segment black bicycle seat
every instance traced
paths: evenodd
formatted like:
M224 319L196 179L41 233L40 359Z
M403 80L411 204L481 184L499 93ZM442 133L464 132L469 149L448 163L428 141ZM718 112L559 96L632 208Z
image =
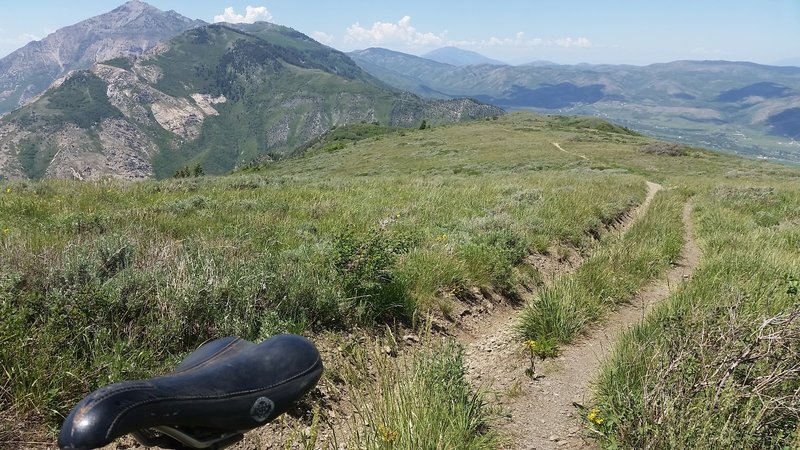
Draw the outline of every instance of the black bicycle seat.
M165 445L172 448L221 448L239 439L244 432L265 424L286 411L292 403L315 386L323 371L320 355L312 343L301 336L282 334L257 344L234 337L221 338L207 343L188 356L173 372L153 379L115 383L92 392L73 408L63 423L58 442L62 449L91 449L101 447L130 432L142 439L153 439L147 445Z

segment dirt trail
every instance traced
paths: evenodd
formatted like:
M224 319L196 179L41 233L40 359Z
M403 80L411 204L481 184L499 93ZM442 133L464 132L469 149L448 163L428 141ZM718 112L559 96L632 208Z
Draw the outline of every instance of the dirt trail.
M591 384L601 365L623 332L638 322L659 301L665 298L687 280L699 262L700 252L695 241L690 219L691 203L684 206L683 219L685 225L684 246L680 259L665 275L649 284L628 304L621 307L609 316L604 324L590 331L587 337L576 344L562 349L562 354L556 359L537 363L536 372L544 377L533 382L524 372L529 365L527 352L512 335L511 327L518 312L508 307L487 319L482 326L470 331L471 336L465 340L468 375L475 386L482 387L490 392L489 400L498 400L504 419L500 425L501 431L508 439L503 449L564 449L595 448L595 444L580 423L573 402L587 404L591 398ZM661 186L648 182L648 198L619 229L624 233L636 219L646 211L652 199Z
M588 161L588 158L584 155L568 151L561 147L559 143L554 142L550 143L554 146L559 150L563 152L571 155L576 156Z

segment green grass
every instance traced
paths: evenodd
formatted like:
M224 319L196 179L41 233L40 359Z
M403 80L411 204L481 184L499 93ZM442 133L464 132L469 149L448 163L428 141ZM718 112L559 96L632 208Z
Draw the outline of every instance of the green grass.
M486 411L482 394L474 392L465 378L462 349L453 344L437 344L431 348L415 352L408 360L392 359L384 355L378 356L376 367L378 378L377 383L370 383L364 392L355 396L354 403L356 410L354 432L347 448L370 449L454 449L477 450L498 448L499 442L497 433L489 429L490 419Z
M703 262L688 284L658 308L642 324L626 334L599 379L597 407L607 419L600 429L604 436L602 443L608 448L649 446L655 448L668 448L690 444L698 448L796 448L800 443L797 429L800 416L800 354L798 350L800 302L796 281L800 272L800 243L797 224L800 217L800 190L797 183L776 181L765 185L722 182L697 195L694 219L703 252Z
M185 354L209 338L231 335L257 340L282 331L309 333L388 323L416 323L430 311L447 310L447 302L470 288L487 287L513 295L526 270L516 270L526 255L558 242L588 249L591 233L616 219L645 196L641 176L605 171L576 171L574 159L545 143L530 140L502 142L502 120L470 125L487 132L467 135L461 126L374 136L333 152L322 151L233 176L192 178L140 183L43 181L3 183L0 191L0 305L4 319L0 328L0 393L5 411L31 411L53 427L83 394L109 382L152 375L171 368Z
M522 339L555 339L561 343L570 343L587 330L588 326L600 320L616 306L628 300L648 281L663 271L677 259L683 245L683 228L681 217L685 195L679 191L665 192L661 191L655 198L646 214L634 223L630 230L623 235L615 234L606 237L588 260L571 275L563 277L551 285L541 289L534 300L524 310L517 331Z
M566 343L665 268L681 249L681 205L689 193L697 193L696 216L707 254L718 254L713 278L699 288L726 292L760 264L780 268L759 276L757 286L778 280L788 287L797 276L797 169L693 150L675 157L644 154L638 149L652 140L608 129L588 120L589 128L572 128L562 119L519 113L494 120L428 129L373 133L372 125L340 130L357 136L321 142L303 157L260 166L233 175L136 183L43 181L0 183L0 446L18 439L19 420L38 431L55 428L69 408L85 393L109 382L161 374L206 339L232 334L256 340L284 331L308 334L419 323L430 313L447 315L451 305L476 287L512 295L540 275L524 263L529 254L568 245L591 257L577 273L541 293L557 300L535 316L534 338L553 336ZM479 399L465 393L458 350L449 348L391 369L397 382L419 394L454 399L449 406L464 412L441 438L463 443L486 438ZM622 238L607 234L598 245L594 238L645 198L645 179L663 183L668 191L658 195L649 213ZM378 418L410 446L407 418L421 416L410 397L408 408L387 403ZM785 313L785 303L762 301L758 289L747 286L749 308L763 315ZM657 373L642 363L631 364L630 392ZM686 424L698 417L698 402L678 409ZM445 430L441 410L418 426ZM685 339L699 339L701 326L686 327ZM651 427L637 431L641 443L653 438ZM365 440L379 435L379 428L359 430ZM430 386L436 376L449 381L444 386ZM376 401L391 391L375 387ZM798 423L794 419L781 422L783 431ZM731 298L722 296L713 301L726 306ZM558 142L572 154L559 151L550 143ZM755 252L758 241L770 251ZM620 414L629 425L636 416ZM694 366L680 369L690 375Z

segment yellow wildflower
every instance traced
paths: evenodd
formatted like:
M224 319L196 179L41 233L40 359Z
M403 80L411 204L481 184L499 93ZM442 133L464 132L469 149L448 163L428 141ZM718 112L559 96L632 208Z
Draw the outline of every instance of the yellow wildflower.
M385 443L390 444L394 443L397 438L397 432L391 428L387 427L382 424L378 424L378 430L381 438Z
M3 228L2 233L4 236L10 234L10 231L12 231L8 228Z
M9 187L7 188L6 189L6 193L11 193L12 191L13 190Z
M538 343L534 340L528 340L524 342L525 347L526 347L532 352L536 350L538 346Z
M601 425L604 423L604 419L601 414L601 411L597 408L593 408L587 415L587 419L588 421L597 425Z

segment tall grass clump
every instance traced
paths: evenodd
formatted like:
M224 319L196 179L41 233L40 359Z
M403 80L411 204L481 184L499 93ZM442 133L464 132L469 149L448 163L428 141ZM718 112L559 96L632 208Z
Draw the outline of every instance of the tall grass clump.
M472 450L495 449L499 444L497 434L489 429L489 420L482 394L474 392L465 378L462 349L453 343L441 343L431 348L417 351L407 359L379 356L375 369L377 383L372 383L354 399L356 410L355 430L349 444L351 448L366 449L468 449Z
M797 448L800 443L800 294L799 290L800 258L797 224L800 217L800 192L795 184L776 182L773 187L748 184L719 185L709 189L696 199L696 227L703 250L703 262L687 284L652 313L643 323L624 335L598 379L596 410L605 420L593 424L606 448L713 448L774 449Z
M553 285L544 287L525 309L517 326L517 332L523 339L555 339L562 343L569 343L586 330L588 325L601 319L613 307L629 299L648 281L659 274L678 258L683 245L682 211L685 195L678 191L661 192L655 198L646 214L638 219L625 235L610 235L602 240L593 254L575 273L557 280Z

